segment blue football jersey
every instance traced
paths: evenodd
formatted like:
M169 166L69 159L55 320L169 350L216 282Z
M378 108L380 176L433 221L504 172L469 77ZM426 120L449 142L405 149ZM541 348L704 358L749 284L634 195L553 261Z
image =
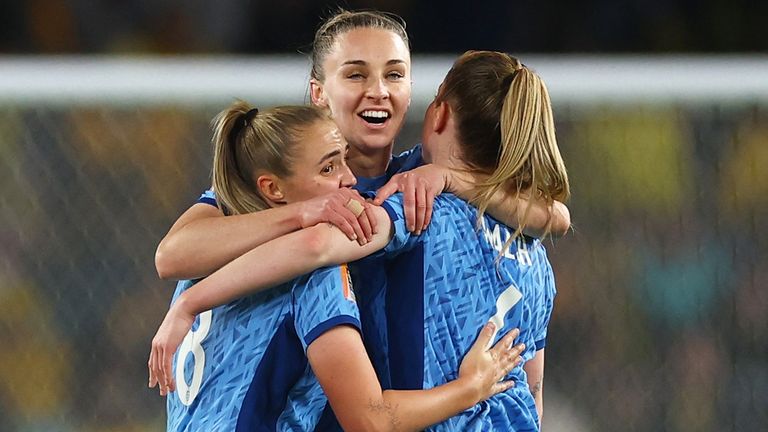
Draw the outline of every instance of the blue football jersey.
M372 256L349 264L350 272L355 283L362 325L363 341L383 389L391 388L389 376L387 338L386 334L385 293L387 277L384 260L378 256ZM373 178L357 177L357 182L354 188L362 193L374 192L385 184L394 174L411 170L423 164L421 144L392 157L384 174ZM217 207L216 193L210 189L203 192L197 202Z
M346 265L321 269L273 289L243 298L200 314L174 357L174 370L178 390L167 397L168 431L242 431L261 430L306 431L315 430L326 408L327 400L306 359L306 348L324 332L338 325L350 325L360 329L359 314ZM195 283L191 281L183 281L178 284L174 299Z
M461 361L477 337L480 328L492 319L500 330L495 340L513 328L521 329L520 341L534 350L536 334L533 330L533 304L529 301L536 286L532 281L531 249L535 243L519 239L505 252L502 247L513 231L486 214L481 218L479 230L476 209L452 194L443 194L435 199L432 220L428 229L417 237L406 230L401 194L396 194L383 204L394 225L394 236L381 255L387 258L388 270L386 311L388 322L388 354L392 387L398 389L428 389L456 379ZM533 398L527 386L525 373L519 365L506 378L516 380L516 386L430 429L443 431L492 430L517 431L538 430L538 417Z
M532 339L536 345L532 347L536 351L544 349L546 345L547 331L552 314L556 295L556 290L555 279L552 267L543 244L536 239L531 250L532 266L531 276L526 281L531 284L530 290L531 294L532 322L531 331L533 332ZM528 360L533 356L529 357L524 356L524 360Z

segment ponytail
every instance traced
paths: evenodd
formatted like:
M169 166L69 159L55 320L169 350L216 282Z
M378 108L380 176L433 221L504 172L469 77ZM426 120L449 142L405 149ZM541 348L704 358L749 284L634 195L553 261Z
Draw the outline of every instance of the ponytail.
M218 206L226 214L243 214L266 209L268 206L259 193L253 180L247 171L241 169L250 165L243 159L243 155L238 155L238 141L249 126L251 108L245 101L237 101L228 108L218 114L213 120L212 124L214 131L213 141L214 153L212 176L213 188L216 194Z
M291 168L298 143L302 141L302 135L310 126L319 121L332 121L327 115L318 109L310 106L283 106L260 112L245 102L238 100L212 120L214 156L212 174L213 189L216 194L219 207L226 214L244 214L266 209L271 206L262 196L255 182L257 177L264 173L271 173L281 177L289 177L292 173Z
M543 199L551 205L554 200L566 201L570 194L567 173L557 145L551 104L546 87L541 78L513 57L503 53L484 51L470 51L460 57L445 78L439 98L448 101L456 114L459 138L467 166L489 176L477 185L472 203L479 209L479 218L485 212L493 196L501 189L520 197L521 192L528 191L532 194L531 199ZM530 199L518 228L505 247L521 234L530 210Z

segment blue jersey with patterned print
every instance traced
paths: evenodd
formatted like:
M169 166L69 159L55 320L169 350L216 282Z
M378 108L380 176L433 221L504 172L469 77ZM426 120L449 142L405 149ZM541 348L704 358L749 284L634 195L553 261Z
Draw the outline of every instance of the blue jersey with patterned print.
M521 266L518 282L526 306L524 310L524 322L530 324L521 330L519 340L526 343L526 349L523 355L524 361L532 359L538 350L544 349L546 342L547 330L553 309L556 292L552 268L547 256L546 249L540 240L519 236L515 241L512 250L505 250L504 257L512 259L516 259L520 262ZM513 236L514 231L502 224L495 221L491 218L483 219L480 224L481 231L486 241L498 251L504 250L504 245L509 238Z
M387 276L384 261L379 256L371 256L350 264L350 271L355 282L358 296L357 300L360 310L363 338L365 346L383 388L391 388L389 377L387 338L386 334L385 293ZM395 174L411 170L424 164L422 156L422 145L418 144L412 148L392 157L383 175L371 178L357 177L357 184L353 187L361 193L374 192L385 184ZM211 190L205 190L198 199L198 203L203 203L217 207L216 194Z
M384 259L379 255L373 255L349 264L357 288L358 302L360 308L365 346L383 389L393 389L389 375L387 324L387 317L385 311L387 281L388 277L388 268ZM373 194L396 174L408 171L423 165L422 148L420 144L413 148L393 157L390 162L384 175L373 178L358 177L354 188L362 194Z
M174 372L178 389L167 397L168 431L249 431L253 430L276 431L316 431L328 401L306 359L306 348L324 332L338 325L350 325L360 329L359 315L346 266L320 269L276 288L243 298L200 314L174 357ZM195 282L183 281L178 284L174 300Z
M383 203L394 225L394 236L382 253L387 258L388 274L386 301L389 364L392 386L398 389L428 389L456 379L461 361L478 336L479 331L488 320L494 320L500 329L496 340L513 328L521 328L520 341L533 348L535 335L532 330L533 304L523 299L530 298L533 289L530 250L536 243L522 240L513 243L507 251L502 250L510 230L487 214L481 218L481 230L477 229L477 209L452 194L443 194L435 199L432 220L428 229L418 236L410 234L405 227L402 194L396 194ZM488 430L525 431L538 431L538 415L521 366L517 366L507 378L516 381L515 387L493 397L429 429L439 431L484 431Z

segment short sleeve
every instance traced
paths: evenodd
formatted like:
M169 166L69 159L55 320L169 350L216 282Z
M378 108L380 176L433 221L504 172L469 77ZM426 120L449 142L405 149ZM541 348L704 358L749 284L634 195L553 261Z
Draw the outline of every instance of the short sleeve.
M299 281L293 291L293 308L295 329L305 351L312 342L325 332L339 325L350 325L361 331L359 311L356 301L351 279L346 265L318 269Z
M539 304L540 308L537 312L535 326L536 332L534 336L537 351L545 348L546 345L547 331L553 310L556 293L554 274L550 263L546 256L543 245L539 244L535 247L542 249L537 254L537 267L535 276L538 289L543 297Z
M207 204L216 207L218 207L215 193L212 189L207 189L209 190L204 191L198 199L197 202Z
M414 236L407 229L403 205L403 196L401 192L393 195L382 203L382 206L388 214L393 226L393 237L383 250L383 254L389 256L396 255L401 252L411 249L419 240L419 236Z

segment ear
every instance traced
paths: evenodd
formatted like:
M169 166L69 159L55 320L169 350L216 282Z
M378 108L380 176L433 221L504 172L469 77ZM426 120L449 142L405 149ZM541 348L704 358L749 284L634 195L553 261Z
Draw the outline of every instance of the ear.
M265 200L277 204L284 204L284 192L281 190L279 178L271 174L261 174L256 180L256 184L259 191Z
M316 106L323 108L327 108L328 106L327 99L324 92L323 84L316 79L312 78L310 81L310 93L311 103Z
M436 133L442 133L445 129L448 122L448 118L451 114L450 107L446 102L442 101L443 102L436 102L434 106L435 113L434 114L432 128Z

